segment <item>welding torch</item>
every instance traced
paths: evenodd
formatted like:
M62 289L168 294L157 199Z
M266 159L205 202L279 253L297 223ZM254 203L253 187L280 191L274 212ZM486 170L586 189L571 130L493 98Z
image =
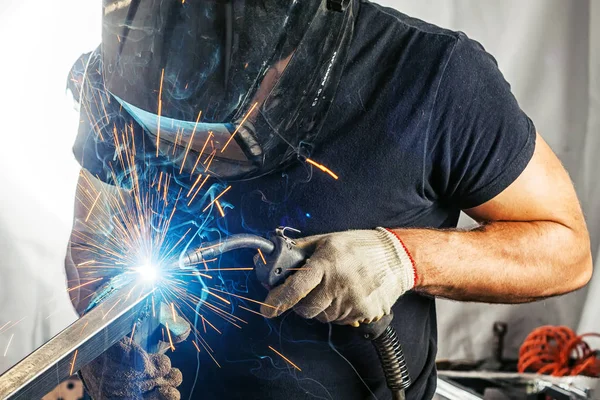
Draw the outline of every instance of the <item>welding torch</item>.
M307 250L296 245L294 240L285 235L287 231L298 232L297 230L287 227L280 227L271 235L267 238L251 234L237 234L229 236L223 241L207 243L200 248L182 254L177 264L187 266L197 265L227 252L239 249L257 249L262 253L265 263L256 263L255 270L259 281L267 287L271 288L283 283L287 277L302 267L310 255ZM375 322L360 325L356 330L363 338L372 342L378 354L386 380L387 385L391 392L394 400L405 399L405 390L410 386L411 381L404 356L402 347L395 330L391 325L393 315L389 314Z
M176 335L185 327L175 323L174 319L167 325L170 314L168 309L161 304L155 318L152 297L154 290L150 285L142 285L124 275L115 277L97 294L90 311L0 376L0 399L23 400L43 397L61 380L66 378L94 359L130 332L137 342L142 340L151 343L163 324ZM311 254L285 235L287 231L295 231L290 228L279 228L268 238L247 234L231 235L222 241L203 244L202 248L184 253L172 268L196 265L230 251L247 248L260 250L265 258L266 264L256 263L257 278L266 286L272 288L283 282L289 275L300 269ZM372 342L379 356L388 387L394 400L405 399L405 390L411 383L401 345L394 329L390 324L393 316L388 314L378 321L355 328L364 338Z

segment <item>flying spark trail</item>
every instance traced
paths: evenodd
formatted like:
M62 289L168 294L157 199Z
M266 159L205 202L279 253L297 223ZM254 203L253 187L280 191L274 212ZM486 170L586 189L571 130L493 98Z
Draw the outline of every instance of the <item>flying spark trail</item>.
M224 211L219 201L218 200L215 202L218 210L221 216L223 217L225 216Z
M229 190L231 189L231 185L230 185L206 206L202 211L202 212L206 212L207 209L215 202L221 197Z
M175 309L174 303L172 301L171 304L171 308L173 320L175 322L177 322L176 314Z
M212 136L214 135L212 131L209 131L207 137L203 146L199 153L196 161L191 171L190 178L195 170L196 172L196 169L201 158Z
M1 328L0 326L0 332L2 332L5 327L11 323L10 319L9 321L5 323Z
M194 340L192 340L193 345L194 345L198 352L200 352L200 349L196 343L196 341Z
M197 118L188 143L180 169L179 173L181 174L185 165L185 162L187 158L190 148L193 142L193 140L196 130L198 124L202 113L202 111L200 111Z
M259 254L262 261L266 266L267 263L263 254L260 248L256 249L258 250L258 254Z
M308 158L306 158L306 162L316 167L322 171L328 174L334 178L336 180L338 180L339 177L328 168L323 165L316 162Z
M157 124L156 146L156 157L160 156L159 155L160 137L160 123L162 108L162 94L164 78L164 69L163 67L161 74L158 103Z
M174 351L175 351L175 347L174 347L168 324L168 322L165 322L166 328L167 333L170 345L171 350Z
M89 321L85 323L80 332L79 337L81 337L85 329L89 323Z
M85 220L85 222L88 222L88 220L93 211L94 208L100 197L101 193L98 193L98 194L94 202L91 207L87 216Z
M121 300L122 299L118 299L115 303L107 312L103 317L102 319L104 320L109 314L116 306Z
M132 330L131 337L130 335L129 345L131 345L134 337L137 324L138 323L134 323Z
M223 153L231 141L237 133L239 130L244 124L250 115L258 105L257 101L246 114L239 125L236 128L229 138L226 143L221 150L221 153Z
M223 291L213 288L210 289L221 293L222 293L248 301L253 302L258 304L263 305L270 308L276 309L278 307L273 306L269 304L252 299L238 295L231 293Z
M19 320L15 322L11 325L6 328L6 331L8 331L17 325L21 322L27 317L25 316ZM2 328L0 328L0 333L2 330Z
M269 318L267 316L261 313L251 309L247 308L243 306L239 305L238 307L245 310L250 312L261 316L265 318Z
M270 350L271 349L274 352L291 365L296 369L299 371L301 371L301 369L295 364L290 360L278 351L273 348L272 346L268 346Z
M203 288L202 291L203 291L213 296L226 303L227 304L232 304L229 301L224 298L213 293L208 290Z
M79 349L76 349L74 355L73 359L71 363L71 366L69 375L73 375L74 368L76 359L77 358L78 350Z
M97 278L93 280L68 289L68 292L75 290L90 284L95 283L102 280L104 278Z
M14 336L14 332L12 335L11 333L11 336L5 349L4 354L3 356L6 357L8 350Z

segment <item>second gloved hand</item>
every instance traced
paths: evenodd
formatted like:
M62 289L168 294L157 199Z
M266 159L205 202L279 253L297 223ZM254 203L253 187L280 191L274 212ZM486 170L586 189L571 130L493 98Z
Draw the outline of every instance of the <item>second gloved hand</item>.
M182 373L176 368L172 368L170 358L164 353L171 347L171 343L176 344L186 340L191 331L190 325L186 319L180 316L176 318L167 305L161 301L159 312L160 330L169 329L171 341L159 341L157 353L150 353L143 349L136 341L126 337L112 346L96 359L81 369L81 373L86 389L94 400L112 399L159 400L180 400L180 393L177 388L182 382Z
M263 305L260 311L268 317L275 317L292 308L299 315L308 319L315 318L322 322L332 322L337 324L357 326L361 323L373 322L390 313L392 306L401 295L414 287L416 275L412 260L399 238L393 233L383 228L379 228L372 230L357 230L314 236L296 240L298 246L306 248L311 255L302 268L286 279L284 283L272 289L265 301L271 307Z
M166 400L180 400L180 394L177 388L182 382L182 374L178 369L172 368L169 357L163 354L149 354L134 342L130 342L129 338L124 338L110 348L102 355L81 369L86 388L94 400L113 399Z

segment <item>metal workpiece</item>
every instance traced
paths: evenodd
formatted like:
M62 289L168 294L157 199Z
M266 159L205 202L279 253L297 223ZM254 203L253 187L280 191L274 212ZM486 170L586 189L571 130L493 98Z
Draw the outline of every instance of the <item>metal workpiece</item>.
M133 326L151 305L149 299L154 289L145 285L141 285L133 281L113 291L97 306L58 334L17 364L0 376L0 399L32 399L41 398L62 381L96 358L116 342L132 332Z

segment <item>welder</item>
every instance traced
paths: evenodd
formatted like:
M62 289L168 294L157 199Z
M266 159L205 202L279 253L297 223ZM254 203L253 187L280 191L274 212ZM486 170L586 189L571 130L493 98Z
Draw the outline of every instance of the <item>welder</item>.
M404 349L412 384L407 391L408 399L429 399L435 391L436 322L435 297L493 303L522 303L581 289L590 279L592 266L588 234L578 201L566 171L519 106L493 57L465 34L443 29L365 0L128 1L104 0L102 45L86 58L81 89L81 125L74 151L83 169L80 190L93 185L119 187L116 177L129 171L115 171L117 150L112 131L134 130L140 159L146 167L174 174L172 186L193 187L194 158L173 158L171 148L184 145L211 158L210 181L230 183L225 217L205 237L247 232L266 235L277 226L290 226L302 231L296 243L311 250L304 269L268 292L251 273L228 274L221 283L249 298L264 300L261 314L241 329L229 325L211 342L221 368L185 340L170 355L152 354L125 340L104 357L104 365L93 364L82 372L90 393L98 398L302 399L307 398L346 399L389 398L384 378L372 348L353 333L354 327L394 313L393 323ZM474 230L456 230L461 209L482 224ZM77 281L77 253L69 252L66 266L72 283ZM224 265L249 265L254 254L241 254L220 262ZM145 361L141 370L113 361L125 355ZM266 350L273 345L299 368L295 368ZM74 239L79 228L88 210L76 210ZM81 310L87 296L74 290L76 306ZM192 209L180 213L180 220L195 219ZM326 166L333 176L315 167L315 163ZM202 147L210 135L210 147Z

